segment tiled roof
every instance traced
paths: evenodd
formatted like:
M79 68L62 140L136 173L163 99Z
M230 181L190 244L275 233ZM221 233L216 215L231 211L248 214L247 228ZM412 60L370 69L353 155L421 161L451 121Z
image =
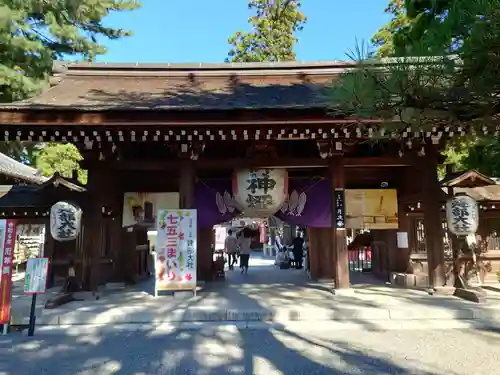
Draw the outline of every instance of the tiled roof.
M76 63L56 64L51 82L52 86L37 97L24 101L0 106L1 109L34 108L76 109L87 110L154 108L158 110L187 109L195 110L200 109L209 110L287 108L325 108L328 98L328 86L334 78L353 65L351 63L334 61L332 62L304 63L291 62L281 63L196 64L104 64Z
M48 178L43 176L39 170L26 165L13 159L2 153L0 153L0 173L6 176L14 179L18 179L28 183L41 184L48 180Z
M489 186L469 188L455 188L455 193L465 193L473 198L478 201L500 201L500 185L491 185ZM445 188L442 189L445 190Z
M42 191L38 190L32 185L23 186L19 185L2 185L0 188L0 208L18 208L42 207L45 202L44 197Z

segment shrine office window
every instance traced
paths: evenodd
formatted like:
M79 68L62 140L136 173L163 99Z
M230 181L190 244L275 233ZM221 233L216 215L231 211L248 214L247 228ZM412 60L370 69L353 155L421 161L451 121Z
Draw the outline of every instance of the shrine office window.
M500 250L500 218L489 218L484 221L485 230L488 234L487 235L487 248L486 246L487 251L495 251Z
M425 235L424 220L419 218L414 220L413 231L414 237L413 235L414 241L413 252L418 253L425 253L426 251L425 240Z
M414 242L413 251L415 253L426 253L425 234L424 218L415 218L413 221L413 244ZM443 237L443 242L445 254L448 255L451 249L447 231L447 225L446 221L442 221Z

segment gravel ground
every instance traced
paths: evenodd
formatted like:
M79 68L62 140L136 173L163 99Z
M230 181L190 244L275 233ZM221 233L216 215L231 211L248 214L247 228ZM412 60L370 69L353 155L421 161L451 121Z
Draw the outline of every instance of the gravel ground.
M98 332L91 329L70 330L53 333L40 333L31 338L16 334L0 337L0 375L13 375L45 374L58 375L86 374L99 375L123 374L132 375L192 374L201 375L248 374L263 375L284 374L288 375L301 374L390 374L467 375L500 373L497 353L500 346L500 333L476 330L400 330L382 331L318 329L270 330L239 330L234 327L212 328L196 330L153 329L145 328Z

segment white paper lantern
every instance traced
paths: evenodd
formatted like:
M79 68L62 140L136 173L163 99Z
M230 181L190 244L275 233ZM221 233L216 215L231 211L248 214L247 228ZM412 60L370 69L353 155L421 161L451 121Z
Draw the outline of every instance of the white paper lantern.
M288 174L286 169L248 169L236 171L233 177L233 193L236 201L242 208L245 216L264 218L274 215L280 208L286 199L288 187Z
M477 202L471 197L463 193L460 193L449 199L446 205L446 214L448 229L454 234L458 236L466 236L475 234L478 228L479 220L479 211Z
M50 215L50 228L52 237L57 241L61 242L74 240L79 235L81 227L82 210L76 205L72 203L64 201L56 202L51 208Z

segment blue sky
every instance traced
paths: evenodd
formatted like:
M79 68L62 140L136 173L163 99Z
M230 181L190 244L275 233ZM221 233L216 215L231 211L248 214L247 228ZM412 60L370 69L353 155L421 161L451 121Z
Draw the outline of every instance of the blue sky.
M249 30L247 20L250 15L246 0L143 0L143 7L137 11L117 13L108 17L106 25L133 30L134 36L117 41L106 41L109 53L98 58L98 62L222 62L227 55L229 48L227 41L228 37L238 30ZM303 0L303 11L308 18L305 28L299 35L299 42L296 48L297 59L303 61L339 60L346 59L346 52L355 46L356 41L368 41L375 32L390 19L382 12L390 0Z

